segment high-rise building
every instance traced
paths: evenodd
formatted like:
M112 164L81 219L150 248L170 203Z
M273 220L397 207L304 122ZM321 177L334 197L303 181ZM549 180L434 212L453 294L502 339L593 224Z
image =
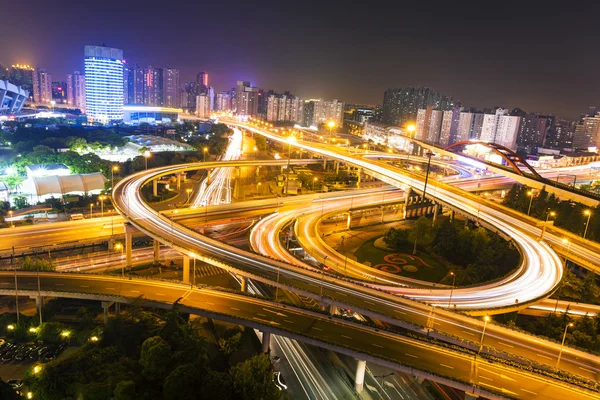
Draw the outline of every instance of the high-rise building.
M199 93L207 93L208 88L209 86L208 73L204 71L201 72L197 74L197 79L196 83L198 84L199 89Z
M105 123L122 120L123 116L123 51L119 49L111 48L100 46L85 46L85 77L86 99L86 112L89 120Z
M179 74L179 70L166 67L163 71L163 107L178 108L181 106L181 93Z
M231 104L231 96L230 92L226 91L222 91L221 93L216 94L215 99L215 110L218 111L230 111L232 107Z
M200 118L209 118L211 112L210 107L210 103L211 103L209 95L202 93L204 94L199 94L197 97L196 104L197 108L196 109L196 115Z
M454 100L450 97L444 96L428 88L420 87L416 88L412 87L405 88L387 89L384 94L382 120L385 124L397 126L404 125L415 121L419 109L426 109L427 106L431 106L435 109L445 111L453 109L456 104Z
M255 116L258 115L258 97L259 89L255 87L250 86L250 82L244 81L238 81L236 87L236 113L239 115Z
M429 132L430 128L431 116L433 110L433 106L429 105L424 109L419 109L416 116L415 131L414 138L418 140L422 140L423 141L427 139Z
M46 104L52 102L52 82L51 75L47 73L45 69L40 69L33 72L33 92L34 102L39 103Z
M81 75L79 71L74 71L74 74L67 74L67 80L66 84L67 88L67 104L74 106L81 110L84 114L86 111L86 105L85 76Z
M308 127L314 126L313 125L315 105L315 101L309 100L303 103L302 107L303 109L301 121L301 126Z
M600 113L593 115L589 115L582 118L575 128L572 147L575 149L584 150L591 147L600 147Z
M28 65L14 64L11 68L9 75L9 80L11 84L18 86L27 91L28 91L30 97L33 96L33 82L34 68Z
M553 122L550 128L547 136L545 148L546 147L557 149L569 149L573 147L573 136L575 127L575 123L573 121L562 119L556 118Z
M336 126L342 126L343 122L344 110L344 103L335 99L331 101L326 101L321 99L314 100L314 112L313 121L312 125L317 126L323 123L327 123L331 121L335 122Z
M549 117L544 117L534 113L525 113L522 117L516 144L518 149L531 154L536 147L544 147L550 127L550 122Z
M284 94L276 94L271 91L267 98L265 116L268 121L280 121L301 122L302 118L303 101L289 92L285 92Z
M66 101L66 82L52 82L52 99L58 103L65 103Z
M495 143L506 147L512 150L516 150L516 143L521 117L517 116L511 116L507 109L498 108L494 114L484 114L484 117L480 140Z
M438 110L431 110L431 117L429 127L425 141L436 144L439 143L441 131L443 114L444 114L444 111Z
M440 137L438 142L441 146L446 147L458 141L458 131L460 120L461 113L459 107L455 107L452 111L443 111L442 124L441 123Z
M144 96L145 94L144 104L150 106L154 106L159 107L163 105L163 97L164 93L163 88L163 68L156 68L149 66L145 73L145 77Z

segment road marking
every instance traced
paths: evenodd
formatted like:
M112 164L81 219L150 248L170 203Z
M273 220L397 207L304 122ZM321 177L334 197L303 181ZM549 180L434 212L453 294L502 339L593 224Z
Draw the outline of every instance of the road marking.
M405 355L416 359L417 358L419 358L417 356L407 353L405 353Z
M340 295L347 296L347 294L339 292L335 292Z
M587 372L594 374L595 372L589 369L582 367L577 367Z
M205 302L210 305L214 305L214 303L209 302Z
M464 331L461 332L474 336L475 334L475 333L462 330Z
M161 296L165 296L165 294L161 293L155 293L156 295Z
M58 284L54 284L57 286L64 286L64 284L56 283Z
M537 353L536 354L536 355L547 359L550 360L554 359L553 358Z
M268 309L269 308L261 308L265 311L272 313L278 316L286 317L287 315L284 314L280 312Z
M89 288L89 286L84 285L80 285L80 287L85 288Z
M261 313L257 313L257 315L264 317L266 317L266 315Z
M365 300L364 301L364 302L372 305L375 305L375 303Z
M7 282L4 282L0 283L0 284L4 285L8 285L11 283Z
M309 285L317 287L321 287L320 286L312 283L309 283Z
M229 308L236 311L240 311L240 309L239 308L231 307Z
M383 348L383 346L373 343L372 345L379 348Z
M488 377L482 376L480 374L479 378L484 379L491 381L492 381L494 380Z
M442 366L450 369L454 369L454 367L444 364L439 364Z
M528 393L533 395L537 395L537 393L526 389L521 388L520 390L521 390Z
M498 344L508 347L513 348L515 347L512 345L511 345L498 341Z
M317 330L319 331L322 331L322 329L314 327L311 328Z
M399 310L395 310L393 311L399 314L406 314L406 312L398 311Z
M111 287L107 287L105 289L110 290L114 290L116 289Z
M353 339L350 337L345 335L341 335L341 337L343 337L347 339Z
M134 293L139 293L139 291L135 290L129 290Z

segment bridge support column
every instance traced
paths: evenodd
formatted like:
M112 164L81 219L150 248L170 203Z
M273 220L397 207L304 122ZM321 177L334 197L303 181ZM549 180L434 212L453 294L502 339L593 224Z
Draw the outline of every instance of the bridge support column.
M330 304L327 308L330 315L336 315L338 309L336 305Z
M133 226L129 224L125 224L125 242L126 264L126 268L131 268L132 266L132 236L134 231L136 231L136 230Z
M271 335L271 333L267 332L263 332L262 335L262 345L261 349L262 353L269 353L269 347Z
M158 188L158 179L154 179L152 182L153 186L153 194L155 197L158 196L157 190Z
M207 172L207 184L210 185L211 181L211 169L208 169Z
M160 254L160 242L156 240L154 240L153 243L153 261L154 265L158 265L159 264Z
M465 392L465 400L474 400L478 398L479 396L474 394Z
M118 316L120 315L120 303L116 302L115 305L115 315Z
M323 161L323 170L326 171L327 169L327 160L324 156Z
M359 394L363 391L366 366L366 361L362 360L357 360L358 362L356 369L355 380L355 389Z
M424 378L415 376L415 380L418 384L422 384L424 382Z
M340 164L338 160L337 162L336 160L335 165L336 174L340 174L339 173Z
M109 310L110 306L114 303L110 302L102 301L101 304L103 309L103 313L104 323L106 326L108 323Z
M358 173L358 177L356 185L357 189L361 189L360 188L361 179L362 169L359 169Z
M348 230L351 230L352 220L352 216L351 212L348 212L347 221L347 225L346 229Z
M241 291L243 292L247 292L248 278L242 276L240 277L241 285Z
M450 220L451 222L454 221L455 217L455 211L453 210L451 210L450 215Z
M181 175L179 172L176 176L177 180L177 186L176 184L177 190L179 190L181 189Z
M434 203L433 216L432 223L432 227L434 227L436 222L437 217L438 215L439 207L438 205Z
M36 309L39 314L41 307L43 307L43 297L41 296L32 296L29 298L34 299L35 299L36 305Z
M185 255L183 257L183 282L188 283L190 283L190 257Z

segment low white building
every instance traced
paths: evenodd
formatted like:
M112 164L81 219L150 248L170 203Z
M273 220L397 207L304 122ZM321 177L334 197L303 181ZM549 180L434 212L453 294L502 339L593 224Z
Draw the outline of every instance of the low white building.
M87 174L80 174L61 176L59 175L31 177L27 178L21 185L21 192L41 198L71 194L83 195L88 194L97 194L104 190L107 179L99 172Z
M71 174L70 170L66 165L62 164L33 164L26 167L26 173L29 178L34 177L57 176L65 176Z

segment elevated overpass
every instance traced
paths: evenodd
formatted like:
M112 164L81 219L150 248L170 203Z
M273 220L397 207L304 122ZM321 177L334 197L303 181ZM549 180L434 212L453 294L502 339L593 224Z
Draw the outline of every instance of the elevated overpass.
M355 383L361 384L364 377L364 362L369 362L463 390L475 396L483 396L490 399L539 397L552 400L577 399L600 399L600 393L511 366L475 356L474 350L457 351L447 346L441 346L315 312L240 294L224 292L208 288L196 288L189 285L160 281L77 274L39 273L40 288L38 292L36 274L29 272L20 272L15 275L21 295L61 297L105 301L105 311L111 302L126 303L134 302L143 306L170 309L178 301L182 311L257 329L263 332L263 351L268 351L270 334L280 335L356 358L360 360ZM15 295L15 277L12 272L0 272L0 295Z

